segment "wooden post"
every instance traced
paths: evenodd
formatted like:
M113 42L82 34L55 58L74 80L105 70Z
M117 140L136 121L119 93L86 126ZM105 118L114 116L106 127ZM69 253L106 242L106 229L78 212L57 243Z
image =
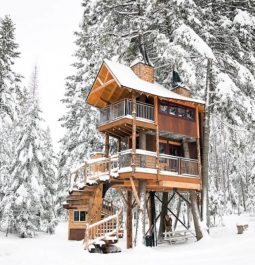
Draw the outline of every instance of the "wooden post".
M132 227L132 193L131 191L127 191L127 199L126 197L127 203L127 208L126 223L127 239L126 237L127 243L127 248L132 248L133 244Z
M196 108L196 116L197 132L196 144L197 146L197 152L198 168L198 174L201 182L202 184L202 170L201 157L201 153L200 138L201 140L200 135L200 125L199 116L198 105ZM201 209L200 214L202 220L202 205L200 205Z
M134 92L132 94L132 116L133 120L132 127L132 172L134 175L135 169L135 162L136 146L136 96Z
M156 127L156 156L157 154L156 161L157 177L158 181L159 179L159 173L160 169L159 162L159 133L158 116L158 99L155 95L154 100L154 116Z
M117 147L117 152L121 152L121 138L118 138Z
M106 132L105 135L105 157L109 157L109 133Z

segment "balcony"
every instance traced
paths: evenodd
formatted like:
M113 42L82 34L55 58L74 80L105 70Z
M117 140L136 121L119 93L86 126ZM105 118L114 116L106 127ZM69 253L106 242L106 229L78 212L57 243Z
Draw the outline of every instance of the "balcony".
M147 174L147 179L157 180L158 176L165 181L170 181L173 177L176 184L179 181L184 183L193 179L199 184L200 183L199 170L199 165L198 160L181 157L162 154L159 155L159 167L157 170L157 153L139 149L136 150L136 154L134 156L134 161L132 161L132 150L130 149L121 152L118 154L105 159L105 157L89 160L72 174L71 187L75 187L83 186L87 184L93 185L99 181L104 181L109 180L112 178L117 179L122 178L122 176L128 175L133 171L133 167L135 167L135 173Z
M120 101L105 108L100 111L100 119L99 124L100 126L126 117L127 118L132 118L132 100L130 99L124 99ZM153 122L154 120L154 109L153 105L141 102L137 102L136 105L136 115L137 119L147 122Z

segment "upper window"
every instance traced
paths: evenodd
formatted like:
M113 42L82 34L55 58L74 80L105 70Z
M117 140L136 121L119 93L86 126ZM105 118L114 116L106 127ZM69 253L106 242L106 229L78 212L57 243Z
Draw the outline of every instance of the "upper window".
M81 222L86 220L86 212L84 211L74 211L74 221L77 222Z
M168 110L168 104L166 103L161 103L160 106L160 112L167 114Z
M195 109L184 106L179 105L170 103L165 101L161 101L159 107L160 112L164 114L169 114L169 115L178 117L183 118L189 120L195 121Z

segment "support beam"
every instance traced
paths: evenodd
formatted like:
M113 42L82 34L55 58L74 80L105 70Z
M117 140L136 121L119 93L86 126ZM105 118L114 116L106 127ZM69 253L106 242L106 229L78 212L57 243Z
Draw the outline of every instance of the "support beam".
M132 169L133 175L135 172L135 163L136 147L136 97L135 93L132 93L132 115L133 119L132 128Z
M157 157L156 162L157 176L158 181L159 179L159 173L160 169L159 162L159 134L158 117L158 99L155 95L154 100L154 118L156 126L156 151Z
M109 157L109 134L107 131L105 134L105 157Z
M134 182L133 177L130 177L131 186L132 188L133 194L138 205L140 208L140 200L138 196L138 195Z

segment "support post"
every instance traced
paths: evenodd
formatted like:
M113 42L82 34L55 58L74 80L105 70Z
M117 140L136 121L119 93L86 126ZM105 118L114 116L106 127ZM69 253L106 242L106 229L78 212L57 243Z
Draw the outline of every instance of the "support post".
M131 191L127 191L127 210L126 223L127 239L127 248L132 248L133 244L132 227L132 193Z
M159 160L159 133L158 116L158 99L155 95L154 100L154 116L156 127L156 136L155 134L156 140L156 156L157 154L156 161L157 177L158 182L159 180L159 173L160 169Z
M109 133L106 132L105 135L105 157L109 157Z
M121 138L118 138L117 147L117 152L121 152Z
M132 116L133 120L132 127L132 172L134 175L135 171L135 165L136 149L136 96L134 92L132 94Z

